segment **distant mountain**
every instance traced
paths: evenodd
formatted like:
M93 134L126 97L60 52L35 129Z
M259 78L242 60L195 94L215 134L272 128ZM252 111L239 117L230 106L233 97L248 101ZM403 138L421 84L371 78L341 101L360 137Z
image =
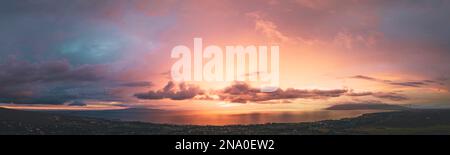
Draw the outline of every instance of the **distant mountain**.
M356 103L352 103L350 104L344 104L334 105L327 108L325 109L328 110L406 110L410 108L408 108L403 106L387 104L373 103L359 103L361 104Z

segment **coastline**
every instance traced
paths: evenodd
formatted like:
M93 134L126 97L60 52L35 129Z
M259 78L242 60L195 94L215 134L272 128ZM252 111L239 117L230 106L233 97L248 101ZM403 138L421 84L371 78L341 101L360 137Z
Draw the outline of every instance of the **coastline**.
M437 109L407 110L391 112L384 112L367 114L354 118L348 118L337 120L330 120L313 122L293 123L275 123L252 125L233 125L219 126L181 125L161 124L137 122L117 121L103 119L82 117L53 114L42 112L35 112L6 109L0 108L0 135L72 135L179 135L282 135L343 135L390 134L450 134L450 109Z

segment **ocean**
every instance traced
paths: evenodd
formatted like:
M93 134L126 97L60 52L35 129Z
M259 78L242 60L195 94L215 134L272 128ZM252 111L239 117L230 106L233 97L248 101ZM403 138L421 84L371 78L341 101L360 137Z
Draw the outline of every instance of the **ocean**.
M255 124L278 123L287 123L312 122L326 120L335 120L345 118L357 117L367 113L382 112L382 110L326 110L286 112L257 112L237 114L206 114L196 111L174 111L151 109L125 109L123 110L108 110L86 111L49 111L53 113L86 117L99 118L111 120L130 121L135 121L152 123L165 124L190 125L244 125Z

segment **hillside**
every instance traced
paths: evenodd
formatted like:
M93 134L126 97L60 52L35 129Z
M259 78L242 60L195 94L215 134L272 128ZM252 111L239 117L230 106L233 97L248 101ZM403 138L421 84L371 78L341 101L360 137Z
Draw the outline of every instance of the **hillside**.
M82 134L94 135L113 134L213 134L302 134L306 135L315 134L450 134L450 109L434 110L407 110L403 111L368 114L359 117L339 120L323 121L307 123L285 123L254 125L211 126L172 125L132 122L112 121L108 120L52 114L41 112L35 112L5 109L0 108L0 134L4 135L15 134L40 134L73 134L77 135Z

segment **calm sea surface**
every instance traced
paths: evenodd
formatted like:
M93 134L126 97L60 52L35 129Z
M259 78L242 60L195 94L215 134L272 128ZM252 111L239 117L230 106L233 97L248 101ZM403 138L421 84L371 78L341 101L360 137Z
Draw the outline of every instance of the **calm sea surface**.
M257 113L235 114L202 114L197 112L187 111L171 111L147 109L127 109L125 110L116 110L94 111L52 111L52 113L57 113L69 115L81 116L99 118L114 120L131 121L136 121L167 124L176 124L185 125L189 124L194 125L226 125L249 124L280 123L310 122L324 120L334 120L338 119L356 117L366 113L382 112L381 111L371 110L323 110L299 112L269 112Z

